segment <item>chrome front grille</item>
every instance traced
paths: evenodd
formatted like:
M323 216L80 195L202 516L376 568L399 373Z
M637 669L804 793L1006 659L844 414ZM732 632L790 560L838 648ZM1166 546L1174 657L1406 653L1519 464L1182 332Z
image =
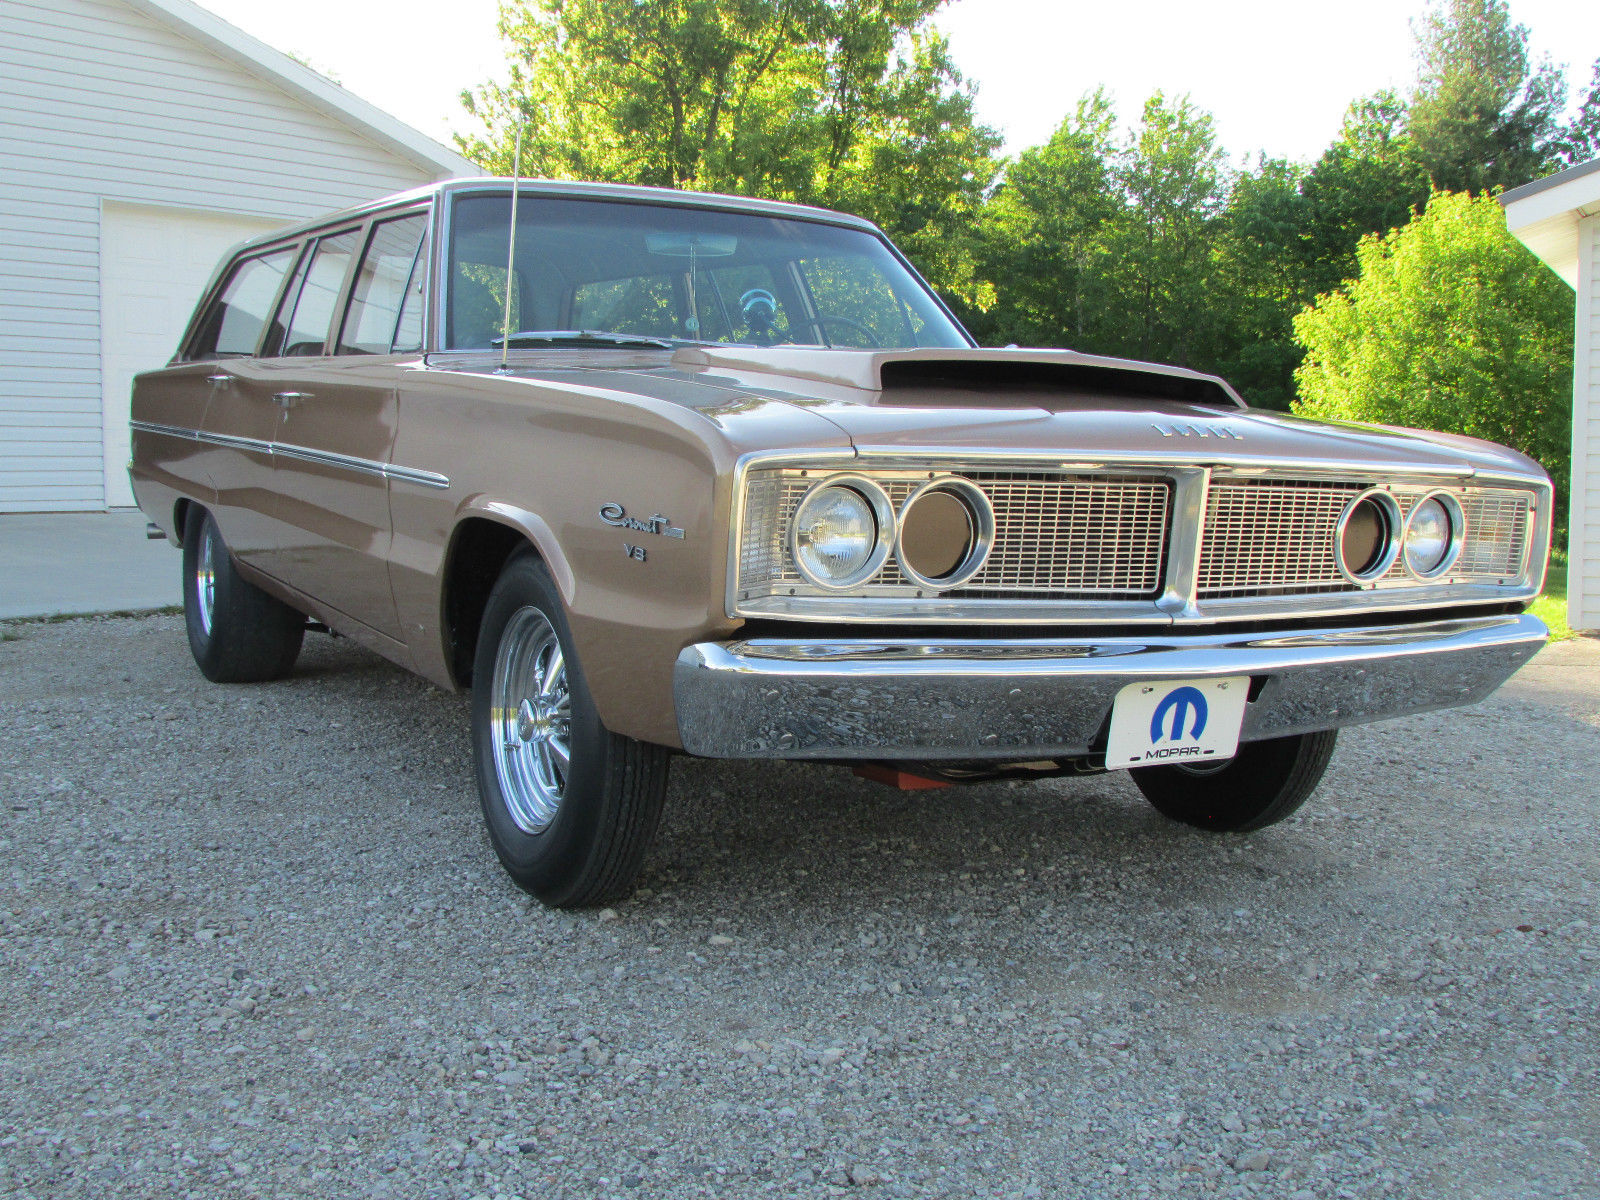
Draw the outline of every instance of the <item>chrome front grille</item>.
M1361 483L1274 480L1266 481L1212 481L1201 545L1198 594L1203 599L1266 594L1283 591L1316 592L1355 590L1339 572L1334 557L1333 533L1345 504L1364 489Z
M1132 477L1071 478L976 472L968 476L986 492L995 508L997 538L986 567L962 590L975 594L989 591L1059 595L1150 596L1159 591L1168 538L1171 487L1168 480Z
M1309 595L1363 590L1340 574L1335 557L1335 539L1339 518L1347 502L1371 485L1360 482L1301 480L1212 480L1201 549L1197 593L1201 600L1278 595ZM1465 517L1466 539L1456 566L1447 574L1448 581L1495 582L1519 577L1525 568L1531 495L1502 489L1452 488ZM1405 517L1431 488L1395 487L1394 495ZM1383 588L1415 585L1399 557L1377 586Z
M1127 598L1154 596L1160 589L1168 544L1171 482L1163 477L1075 476L1044 472L972 471L954 473L975 483L990 500L995 516L995 538L987 564L971 580L945 595L956 597ZM748 486L737 585L741 598L807 587L787 554L789 523L805 492L825 475L775 470L753 472ZM863 594L915 594L917 586L901 574L892 556L878 576L863 585ZM929 473L874 474L872 478L884 488L896 512Z
M882 487L897 514L912 493L936 475L957 475L981 488L994 510L994 536L988 560L978 573L954 589L929 592L901 572L892 553L876 575L843 593L819 590L795 569L789 547L790 523L806 492L839 470L757 466L748 473L732 578L734 611L746 615L802 615L822 618L859 600L853 616L908 621L936 600L939 619L990 614L997 620L1088 619L1096 610L1118 620L1158 619L1173 608L1153 602L1165 592L1214 616L1230 613L1284 613L1371 604L1391 607L1425 603L1425 592L1444 600L1492 600L1491 587L1526 588L1540 493L1532 488L1354 477L1310 478L1217 469L1207 479L1196 469L1128 469L1115 474L1020 467L996 469L861 464L858 459L849 466ZM1439 578L1422 582L1406 572L1402 559L1376 584L1353 584L1337 567L1335 544L1339 518L1353 498L1380 484L1391 492L1404 519L1429 491L1447 490L1460 504L1467 532L1456 566ZM1198 529L1174 526L1175 497L1205 487L1204 520Z
M1460 498L1469 536L1453 574L1464 578L1487 581L1520 578L1525 571L1530 514L1530 502L1525 494L1501 491L1478 490L1468 492Z

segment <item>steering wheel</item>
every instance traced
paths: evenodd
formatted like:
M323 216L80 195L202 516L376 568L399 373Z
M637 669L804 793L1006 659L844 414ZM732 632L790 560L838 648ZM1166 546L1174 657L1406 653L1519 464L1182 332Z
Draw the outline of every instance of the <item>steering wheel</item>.
M771 345L773 340L773 326L777 313L777 300L770 291L760 288L750 288L739 297L739 307L754 338L760 345Z
M808 319L807 323L826 339L821 327L828 324L841 324L855 330L865 339L867 348L880 348L881 344L871 330L862 323L851 318L839 315L818 315Z

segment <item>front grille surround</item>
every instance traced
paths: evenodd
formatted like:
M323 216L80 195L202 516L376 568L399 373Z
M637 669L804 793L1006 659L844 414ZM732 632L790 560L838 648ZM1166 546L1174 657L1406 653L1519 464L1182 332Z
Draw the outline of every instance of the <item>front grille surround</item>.
M862 472L883 488L897 514L915 491L932 477L948 474L971 482L987 496L995 514L992 547L982 569L959 587L936 593L948 597L981 599L987 596L1057 599L1156 598L1162 586L1170 527L1172 479L1160 476L1085 475L1058 472L987 470L932 472ZM741 601L765 594L824 594L802 577L788 552L788 524L807 492L836 473L790 469L754 472L748 484L736 586ZM861 596L923 596L931 591L905 576L892 554L880 571L854 591ZM1111 528L1114 538L1094 536Z
M1539 581L1528 576L1543 556L1549 489L1542 482L1413 476L1395 479L1320 471L1115 464L1100 468L986 462L980 468L919 457L912 466L856 458L831 467L758 462L745 472L729 572L729 615L900 622L965 620L1082 623L1096 620L1164 624L1278 615L1290 616L1531 598ZM982 569L960 586L940 591L920 586L900 571L891 554L881 571L846 594L825 594L805 581L788 557L788 522L805 493L832 474L863 474L884 488L896 512L916 489L938 476L958 476L982 490L996 510L994 546ZM1335 529L1347 503L1372 487L1391 493L1403 518L1429 493L1445 491L1459 503L1467 529L1457 562L1438 579L1420 580L1406 572L1401 555L1378 581L1356 584L1339 571L1334 554Z

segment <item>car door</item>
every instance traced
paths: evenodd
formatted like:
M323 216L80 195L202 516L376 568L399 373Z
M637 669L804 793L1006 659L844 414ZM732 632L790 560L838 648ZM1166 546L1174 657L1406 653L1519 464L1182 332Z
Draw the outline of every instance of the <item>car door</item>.
M271 442L276 432L278 411L257 383L256 357L299 251L297 243L244 257L233 269L204 316L187 350L190 361L175 369L167 391L191 396L190 410L200 412L192 477L212 494L210 506L224 541L237 559L257 568L279 539L275 520L270 511L273 469Z
M404 356L396 351L396 332L427 222L424 210L378 218L363 228L336 232L320 240L309 260L293 314L287 322L281 354L263 367L277 373L272 396L280 414L274 445L274 505L280 528L268 569L275 577L358 621L386 639L400 640L388 568L392 544L387 475L396 430L398 365Z

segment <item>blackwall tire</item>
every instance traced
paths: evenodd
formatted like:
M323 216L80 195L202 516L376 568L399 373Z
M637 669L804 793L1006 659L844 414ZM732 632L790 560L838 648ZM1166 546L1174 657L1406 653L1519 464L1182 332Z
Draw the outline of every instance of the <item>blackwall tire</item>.
M1333 730L1242 744L1234 758L1209 770L1164 765L1131 770L1134 783L1158 811L1168 818L1205 830L1220 832L1250 832L1281 821L1297 810L1314 791L1326 769L1337 739Z
M291 671L301 649L305 626L304 615L246 581L238 573L212 516L199 506L191 506L185 523L182 557L184 607L188 640L195 662L208 680L219 683L259 682L281 678Z
M478 636L472 684L472 730L477 781L488 835L502 866L518 885L551 907L578 908L613 902L629 895L655 834L666 790L669 756L665 749L611 733L600 721L572 643L561 598L543 563L530 552L510 560L488 597Z

